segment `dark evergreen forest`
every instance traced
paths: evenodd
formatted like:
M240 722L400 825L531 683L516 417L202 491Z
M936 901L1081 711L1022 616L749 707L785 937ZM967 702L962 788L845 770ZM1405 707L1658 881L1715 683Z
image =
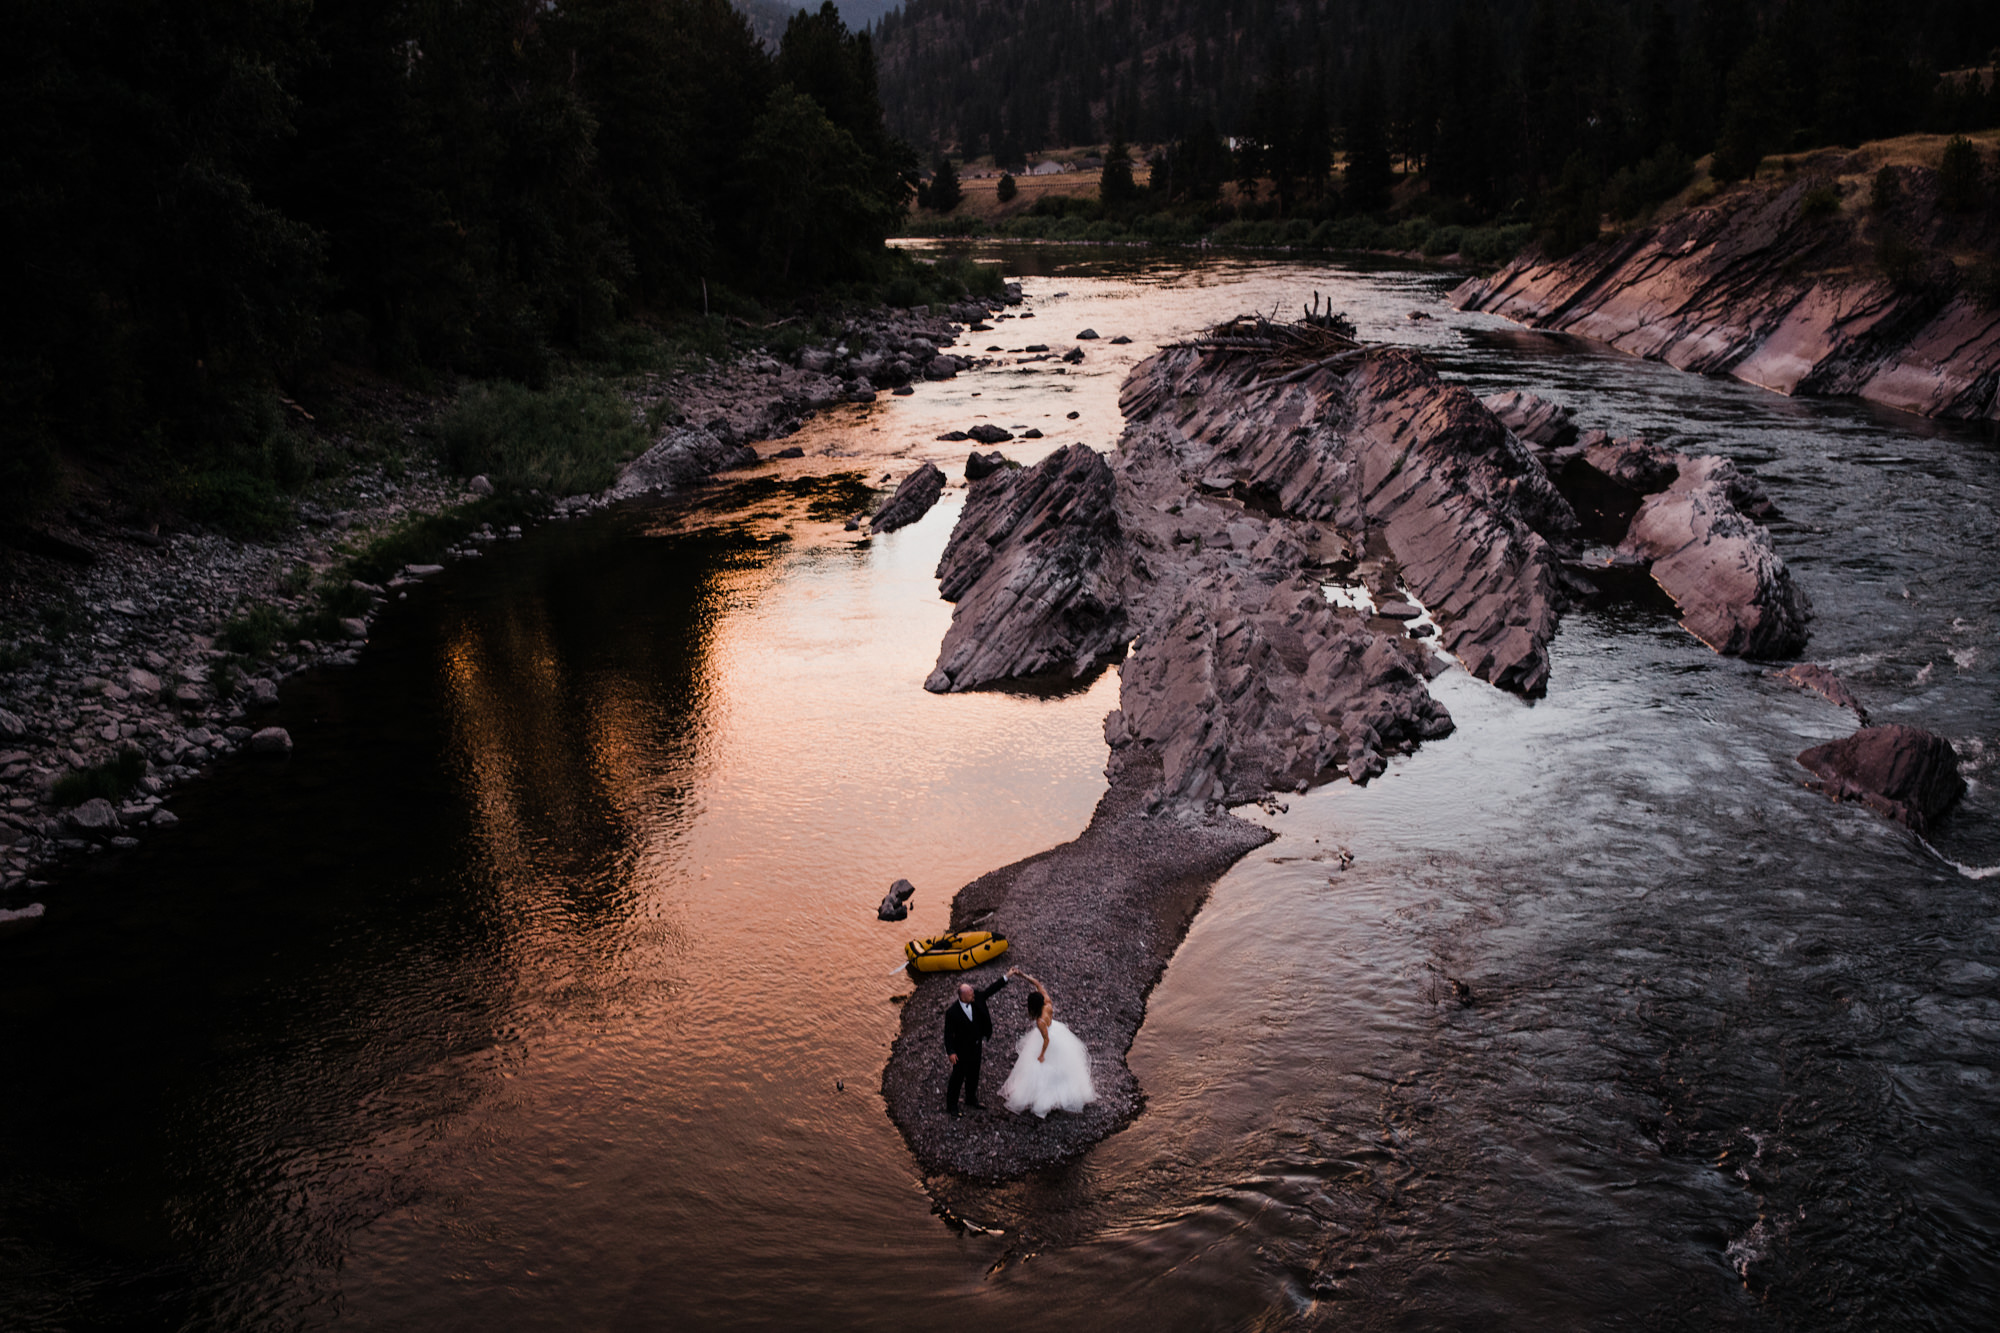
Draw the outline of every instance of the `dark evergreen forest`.
M213 0L195 5L116 0L24 0L14 6L0 84L0 256L0 496L19 513L66 448L255 465L275 434L276 391L334 359L404 374L494 374L537 382L559 349L582 349L633 313L700 306L706 285L777 295L872 272L904 204L914 160L884 129L870 38L848 32L833 6L794 15L770 51L725 0Z
M2000 124L2000 91L1990 80L1939 77L1940 72L1990 64L2000 40L2000 6L1985 0L912 0L874 27L890 127L927 151L950 147L1017 167L1037 148L1119 140L1173 146L1174 192L1198 198L1227 179L1270 180L1279 210L1328 192L1334 152L1349 154L1350 206L1380 207L1397 164L1424 174L1433 192L1486 217L1563 190L1584 194L1623 171L1673 177L1679 161L1716 151L1719 180L1747 175L1761 156L1924 129L1957 130Z

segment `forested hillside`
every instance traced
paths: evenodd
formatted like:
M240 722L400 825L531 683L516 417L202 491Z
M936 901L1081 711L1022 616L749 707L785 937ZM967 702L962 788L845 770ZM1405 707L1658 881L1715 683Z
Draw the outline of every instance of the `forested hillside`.
M1016 162L1040 147L1122 139L1151 145L1219 134L1251 142L1260 162L1232 164L1314 195L1335 150L1390 155L1427 175L1436 191L1492 212L1556 186L1574 155L1596 181L1670 149L1690 157L1722 149L1721 174L1743 174L1760 155L1924 129L1958 129L1996 122L1995 94L1978 82L1939 80L1938 71L1983 64L2000 40L2000 7L1989 0L1276 0L911 0L874 28L891 128L916 144Z
M884 132L868 38L849 33L832 6L790 18L775 52L765 50L727 0L458 0L451 2L259 0L161 6L134 0L25 0L11 8L0 93L0 511L39 493L61 449L112 451L163 471L218 465L268 481L282 421L273 391L332 358L406 374L475 373L539 379L555 350L581 348L630 312L701 306L705 283L776 294L869 271L904 204L908 154Z

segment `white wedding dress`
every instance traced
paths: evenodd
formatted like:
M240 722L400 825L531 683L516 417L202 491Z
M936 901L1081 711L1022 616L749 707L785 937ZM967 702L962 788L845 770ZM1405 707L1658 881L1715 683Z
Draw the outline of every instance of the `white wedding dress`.
M1076 1112L1097 1099L1091 1076L1090 1057L1085 1044L1064 1024L1058 1020L1051 1022L1046 1058L1038 1060L1043 1038L1038 1028L1030 1026L1017 1042L1017 1062L1000 1089L1003 1100L1009 1112L1031 1111L1044 1119L1052 1109Z

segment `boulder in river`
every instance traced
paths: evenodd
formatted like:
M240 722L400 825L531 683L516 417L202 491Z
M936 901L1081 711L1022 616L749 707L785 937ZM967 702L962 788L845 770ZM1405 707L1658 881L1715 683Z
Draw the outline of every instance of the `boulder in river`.
M969 455L965 467L965 475L968 482L977 481L1006 468L1008 461L1004 455L995 449L987 454L981 454L975 451Z
M1798 762L1818 777L1818 787L1835 800L1858 799L1883 814L1922 833L1964 795L1967 786L1959 772L1957 752L1947 739L1916 727L1896 724L1866 727L1847 737L1799 753Z
M917 470L906 477L894 494L872 520L872 530L878 533L887 533L916 522L929 512L941 495L945 481L944 474L932 463L926 462Z
M271 755L289 755L293 749L293 742L286 728L271 726L253 732L246 745L251 753Z
M967 437L982 444L993 445L1011 440L1015 437L1004 428L988 423L980 423L968 429L966 433Z
M1760 658L1786 657L1796 653L1807 643L1810 601L1773 550L1768 533L1742 513L1731 496L1740 475L1726 459L1705 457L1683 460L1675 483L1667 490L1647 498L1633 518L1620 551L1650 562L1652 578L1677 603L1683 626L1719 653Z
M891 886L878 908L878 919L886 921L901 921L908 917L908 903L914 897L915 887L906 879L898 879Z

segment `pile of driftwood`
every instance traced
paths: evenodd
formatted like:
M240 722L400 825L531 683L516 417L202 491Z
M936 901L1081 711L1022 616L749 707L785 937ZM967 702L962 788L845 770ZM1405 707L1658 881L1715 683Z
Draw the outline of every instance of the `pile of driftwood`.
M1341 312L1336 312L1329 303L1322 312L1319 293L1314 292L1311 307L1302 306L1302 318L1296 322L1277 322L1263 315L1243 315L1218 325L1185 344L1205 353L1254 354L1265 371L1278 371L1281 378L1267 382L1290 382L1323 368L1359 359L1369 348L1358 340L1354 324Z

